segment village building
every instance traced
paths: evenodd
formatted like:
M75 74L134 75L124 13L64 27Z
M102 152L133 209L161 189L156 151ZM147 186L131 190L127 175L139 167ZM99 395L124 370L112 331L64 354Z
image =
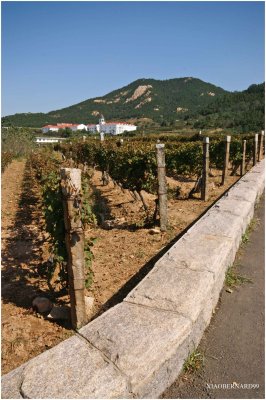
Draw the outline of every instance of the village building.
M72 127L71 125L70 129L75 132L75 131L82 130L86 130L87 132L87 125L81 124L72 124Z
M79 124L63 123L58 123L55 125L47 125L43 127L42 128L42 133L54 132L58 132L60 128L61 129L64 129L68 128L72 130L72 131L85 130L87 131L87 126L83 124Z
M48 133L49 131L54 132L58 132L59 128L58 126L54 125L47 125L43 127L42 128L42 133Z
M88 131L92 132L93 133L99 133L101 132L112 135L116 135L121 134L126 131L134 131L138 128L134 125L123 122L117 122L119 121L113 122L105 122L104 116L102 114L98 124L88 124L87 127Z
M137 128L135 125L124 122L115 121L106 122L102 114L98 124L90 124L86 125L82 124L60 123L55 124L57 125L47 125L42 128L42 133L54 132L58 132L60 129L64 129L68 128L75 132L75 131L84 130L88 131L92 133L101 133L113 135L117 135L121 134L126 131L128 132L137 130Z

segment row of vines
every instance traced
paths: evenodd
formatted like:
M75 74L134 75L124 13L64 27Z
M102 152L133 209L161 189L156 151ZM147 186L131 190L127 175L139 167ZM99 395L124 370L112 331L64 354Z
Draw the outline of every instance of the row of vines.
M89 165L102 171L103 177L110 176L112 180L123 188L139 194L144 190L150 193L157 193L157 170L155 146L154 143L135 141L126 142L122 144L113 140L100 143L93 140L90 140L85 143L60 144L55 146L55 149L63 153L67 159L72 158L77 166L80 163ZM189 142L171 141L165 143L165 148L166 168L167 176L182 175L200 177L202 170L202 140ZM214 140L210 142L210 167L219 169L223 168L224 158L225 144L223 140ZM232 138L230 149L230 159L234 173L241 164L242 156L242 141L237 138ZM250 138L247 142L246 158L248 163L252 159L253 140Z
M8 151L1 153L1 172L3 173L7 167L12 161L15 157L15 156L12 152Z
M61 294L68 286L68 264L65 233L63 198L60 183L60 168L75 167L82 169L82 196L74 201L79 202L75 206L79 214L84 233L87 227L96 226L96 217L92 211L91 203L90 182L94 168L101 171L103 184L107 183L111 179L117 185L130 191L134 196L138 195L143 204L145 210L147 210L142 191L154 194L158 192L157 166L155 142L135 140L122 141L115 138L101 142L92 138L83 142L63 143L31 152L28 158L28 163L39 186L41 195L45 222L45 229L49 234L50 257L47 263L47 277L50 282L56 274ZM203 160L203 149L202 136L188 142L184 140L170 140L165 142L166 175L174 177L178 175L193 177L197 181L202 174ZM225 140L212 139L209 147L210 155L210 168L222 169L224 164ZM242 161L242 139L233 136L230 147L230 158L232 169L232 174L236 172ZM86 237L85 242L85 284L87 288L91 285L93 276L92 267L92 253L91 248L95 239ZM249 163L252 159L254 143L253 137L247 137L246 156L246 162ZM158 202L158 198L155 202L155 211L152 219L155 223Z
M27 156L31 152L34 147L34 137L31 131L26 128L21 128L11 127L9 128L3 128L1 134L1 172L3 173L7 167L12 161L12 160Z

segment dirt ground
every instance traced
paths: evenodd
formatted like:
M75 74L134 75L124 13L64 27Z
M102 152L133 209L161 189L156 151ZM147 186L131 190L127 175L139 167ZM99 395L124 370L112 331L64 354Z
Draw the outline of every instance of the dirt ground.
M73 334L69 322L60 323L44 319L31 310L31 303L34 296L42 294L48 296L57 304L70 305L68 296L54 298L42 269L43 264L49 257L47 239L48 237L43 228L43 220L38 189L33 183L31 172L25 169L25 160L16 160L11 163L2 176L2 373L6 373ZM220 187L221 171L213 171L214 177L210 178L210 197L208 202L201 201L198 194L192 199L177 199L175 193L178 186L181 197L185 197L195 184L195 179L168 178L169 194L168 212L170 225L166 233L156 233L149 227L144 227L145 213L141 201L133 199L131 194L110 182L106 187L102 185L100 172L95 171L92 181L94 207L100 222L97 227L87 230L86 237L97 239L92 249L94 257L92 267L94 275L93 282L87 294L95 299L91 319L95 317L124 298L129 291L150 271L156 261L190 224L196 219L230 186L240 177L229 176L225 186ZM154 209L154 196L144 193L145 200L152 210Z
M42 216L35 187L32 187L32 180L25 170L25 161L14 161L8 167L2 176L2 213L1 217L2 227L2 285L1 289L2 299L2 374L10 371L36 355L52 347L69 336L72 332L57 324L39 317L30 310L32 298L39 294L48 293L47 283L38 272L38 267L46 256L45 233L41 231L40 226Z

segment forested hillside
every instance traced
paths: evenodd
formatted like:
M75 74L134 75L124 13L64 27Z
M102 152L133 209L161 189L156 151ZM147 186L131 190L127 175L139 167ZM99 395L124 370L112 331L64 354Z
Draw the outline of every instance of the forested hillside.
M251 85L248 89L241 92L228 92L219 87L195 78L188 77L167 80L139 79L124 87L114 91L102 97L90 99L69 107L47 113L24 113L2 117L2 125L7 126L13 125L17 126L40 127L47 124L55 124L59 122L80 123L97 123L100 114L104 114L106 120L113 120L132 121L138 125L142 118L146 118L160 125L165 126L191 127L199 129L216 128L228 128L242 132L264 129L264 99L265 87L264 83L257 85Z
M78 123L93 123L97 122L100 114L104 114L106 120L115 119L128 120L132 118L150 118L157 122L161 122L165 120L174 120L178 118L187 110L194 111L206 106L212 102L214 97L218 97L227 92L216 86L194 78L179 78L167 80L139 79L124 87L114 91L102 97L90 99L66 108L59 110L52 111L46 114L42 113L26 113L7 116L2 119L2 124L7 125L39 127L49 123L65 122Z
M191 121L195 119L194 126L196 128L232 128L236 130L244 132L253 131L264 129L265 107L265 83L257 85L251 85L247 90L240 92L228 93L216 99L206 107L202 108L199 113L190 113L188 112L184 118Z

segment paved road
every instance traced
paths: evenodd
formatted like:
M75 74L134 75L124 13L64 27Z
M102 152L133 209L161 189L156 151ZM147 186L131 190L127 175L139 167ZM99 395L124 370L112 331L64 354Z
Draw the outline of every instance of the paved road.
M264 247L265 229L264 224L265 209L263 197L254 216L259 219L254 230L250 235L250 241L241 247L236 258L237 269L240 275L251 278L253 283L246 283L230 294L223 289L220 301L215 314L198 348L205 355L205 366L197 373L189 376L186 381L181 375L168 390L163 393L162 398L234 398L238 399L251 398L265 398L264 377L265 354L264 333L264 310L265 306L264 287L264 269L265 251ZM217 386L210 387L210 384L234 384L234 388L217 388ZM258 388L249 388L237 387L237 384L257 384Z

